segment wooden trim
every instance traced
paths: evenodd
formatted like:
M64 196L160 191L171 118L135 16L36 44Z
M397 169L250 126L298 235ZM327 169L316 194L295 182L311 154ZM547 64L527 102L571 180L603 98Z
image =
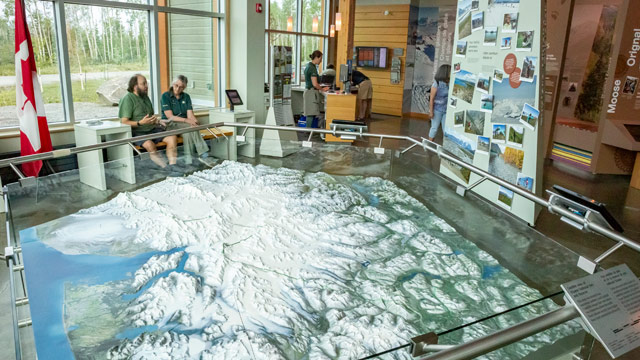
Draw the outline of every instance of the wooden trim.
M392 14L395 12L399 12L410 11L410 7L409 3L404 5L364 5L356 6L355 11L365 13L376 13L374 12L384 13L384 11L388 11Z

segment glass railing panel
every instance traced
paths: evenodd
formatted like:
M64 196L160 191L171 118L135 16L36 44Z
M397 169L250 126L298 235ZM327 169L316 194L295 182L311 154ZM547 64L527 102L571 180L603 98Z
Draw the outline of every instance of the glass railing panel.
M219 355L224 351L247 349L284 358L363 356L404 344L412 337L428 331L442 331L531 301L553 292L566 274L551 280L538 266L544 264L573 273L573 254L528 229L477 199L463 199L431 168L436 160L418 148L400 157L400 151L387 149L384 154L376 154L371 147L324 143L314 134L311 148L301 146L309 134L288 140L259 140L254 158L239 156L237 162L221 163L210 171L198 162L183 166L179 174L169 174L145 156L134 158L136 184L131 184L115 179L123 163L111 161L105 165L107 190L97 190L80 182L78 170L39 179L37 185L26 188L9 184L13 223L18 232L39 225L42 234L60 234L72 238L79 234L96 241L117 237L101 228L107 220L80 222L68 216L79 212L85 216L106 214L117 219L119 247L88 249L94 263L106 262L120 268L119 284L125 287L146 264L177 263L147 278L140 289L113 294L118 304L99 301L101 305L142 314L132 324L115 317L118 332L105 337L97 348L124 352L141 350L139 345L168 336L165 341L180 347L197 335L205 341L201 353ZM81 319L94 311L84 306L93 294L119 289L99 272L92 283L75 286L66 298L77 301L75 308L80 309L66 329L75 352L96 349L83 342L92 328ZM173 285L186 286L187 296L179 301L188 305L168 317L155 316L149 298L159 298L155 305L170 307L177 294L166 290ZM264 141L293 152L285 157L263 156L259 153ZM130 232L138 226L149 229L150 242L134 245ZM174 204L179 211L155 207L157 203ZM150 219L162 219L168 223L149 228ZM181 228L190 236L174 236ZM545 249L545 256L538 256L536 249ZM206 211L207 221L196 214ZM153 204L146 202L154 191ZM509 241L497 246L500 237ZM195 319L196 310L205 315Z

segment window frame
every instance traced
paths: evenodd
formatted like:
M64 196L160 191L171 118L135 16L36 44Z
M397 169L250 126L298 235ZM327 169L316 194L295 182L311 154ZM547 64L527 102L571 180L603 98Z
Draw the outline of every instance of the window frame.
M321 20L323 23L322 32L314 33L307 33L302 31L304 14L304 2L310 0L296 0L296 25L293 31L279 30L270 28L271 12L271 0L267 0L266 2L265 47L265 82L268 83L271 75L270 62L271 51L270 38L270 34L279 34L294 35L295 39L292 45L295 49L294 57L297 61L293 64L296 77L293 85L301 86L302 72L302 59L305 57L301 55L302 37L315 37L319 38L322 45L321 51L323 52L322 68L326 67L329 33L329 20L331 0L322 0L324 9Z
M62 104L64 121L48 124L51 129L67 127L76 123L71 82L71 76L67 34L66 33L66 21L65 4L92 6L133 10L146 11L148 24L147 29L149 42L147 55L149 60L150 82L150 96L156 113L160 113L160 99L162 92L160 81L160 56L159 52L160 42L158 28L159 20L158 13L174 14L203 17L217 19L217 40L214 44L214 51L217 55L212 54L214 62L214 71L217 64L217 71L214 75L214 80L218 85L218 89L214 91L213 103L224 104L223 93L219 88L226 84L226 71L227 67L226 58L226 1L218 0L218 11L204 11L160 5L158 0L146 0L146 3L130 3L122 1L104 0L37 0L44 2L49 2L53 4L53 28L55 32ZM14 132L18 127L0 128L0 134Z

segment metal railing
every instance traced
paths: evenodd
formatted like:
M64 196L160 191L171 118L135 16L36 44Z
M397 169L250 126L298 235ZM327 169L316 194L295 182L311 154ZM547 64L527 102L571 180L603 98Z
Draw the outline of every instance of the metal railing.
M481 177L479 181L467 187L468 191L483 181L490 181L512 191L557 215L562 216L582 225L584 229L616 241L615 245L597 258L596 262L601 261L623 245L640 253L640 244L615 231L593 222L528 191L514 185L462 160L446 151L443 146L423 138L419 140L408 136L351 132L345 131L241 123L226 123L221 122L188 128L165 131L160 134L143 135L126 139L113 140L98 144L83 146L0 160L0 167L11 167L23 181L24 176L16 166L33 161L54 159L90 151L105 149L113 146L130 145L134 142L147 140L201 130L207 130L217 138L228 138L219 127L225 126L243 129L243 134L250 128L257 129L287 131L315 134L355 136L363 138L380 138L379 148L384 139L403 140L412 144L400 152L404 154L417 147L435 154L441 159L447 160L467 169ZM577 317L577 312L573 306L567 306L462 345L452 346L447 345L437 346L422 344L430 351L439 351L427 359L461 359L477 356ZM22 265L11 263L18 257L15 255L7 259L10 272L12 294L12 312L14 323L14 333L16 344L16 356L20 359L19 327L30 326L30 318L18 322L16 307L19 301L21 305L28 303L28 299L16 299L13 272L23 270ZM8 248L12 248L10 231L7 223ZM8 212L7 194L5 185L3 195ZM217 135L211 132L211 128L221 132Z

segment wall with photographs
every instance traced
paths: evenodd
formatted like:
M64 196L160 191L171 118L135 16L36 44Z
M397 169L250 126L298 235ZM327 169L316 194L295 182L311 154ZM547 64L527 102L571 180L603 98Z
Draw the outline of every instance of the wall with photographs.
M411 5L409 20L409 27L407 43L406 76L403 99L403 113L412 115L412 116L429 114L428 92L434 81L435 72L441 64L450 64L453 53L453 41L455 26L457 0L414 0Z
M444 148L466 161L526 190L541 194L541 162L539 156L541 118L539 110L541 79L540 58L541 0L459 0L456 15L455 45L445 126ZM510 191L490 182L484 182L472 190L503 207L530 224L534 224L538 211L532 202ZM440 171L463 185L472 184L481 178L444 160Z

